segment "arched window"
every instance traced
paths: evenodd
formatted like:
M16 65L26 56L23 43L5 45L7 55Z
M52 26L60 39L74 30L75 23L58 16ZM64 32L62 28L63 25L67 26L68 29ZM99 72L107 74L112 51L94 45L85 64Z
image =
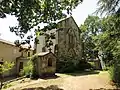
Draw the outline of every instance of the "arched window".
M52 66L52 58L49 58L48 61L48 66Z
M54 47L54 53L57 54L58 52L58 45L57 43Z
M71 34L69 34L69 44L70 48L73 48L74 46L74 42L75 44L74 40L74 36Z

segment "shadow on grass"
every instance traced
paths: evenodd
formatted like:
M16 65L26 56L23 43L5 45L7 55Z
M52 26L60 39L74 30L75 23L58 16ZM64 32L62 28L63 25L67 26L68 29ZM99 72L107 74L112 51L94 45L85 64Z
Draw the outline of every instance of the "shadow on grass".
M3 79L4 82L9 81L17 78L15 76L11 76L9 77L4 77L4 81Z
M41 87L31 88L25 88L21 90L65 90L60 88L56 85L51 85L45 88Z
M81 76L88 75L99 74L101 72L99 71L77 71L79 72L69 73L65 73L63 74L74 76Z

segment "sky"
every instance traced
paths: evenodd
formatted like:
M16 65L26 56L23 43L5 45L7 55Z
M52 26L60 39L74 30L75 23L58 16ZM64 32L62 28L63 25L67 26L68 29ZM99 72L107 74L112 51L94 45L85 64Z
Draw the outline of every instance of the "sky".
M78 26L79 26L84 23L85 19L89 16L88 15L94 14L92 13L95 12L97 8L97 1L99 0L83 0L82 4L80 4L73 10L72 15L76 22ZM18 39L20 38L18 37L13 33L11 31L10 33L9 26L13 26L17 25L18 22L17 21L15 17L7 15L7 18L3 19L0 18L0 38L5 39L3 40L7 40L13 42Z

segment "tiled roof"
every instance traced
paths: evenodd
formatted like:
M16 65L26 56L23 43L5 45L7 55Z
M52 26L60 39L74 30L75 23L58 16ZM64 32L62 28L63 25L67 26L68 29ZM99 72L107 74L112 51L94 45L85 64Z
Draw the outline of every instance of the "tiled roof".
M16 45L14 43L0 38L0 42L2 42L2 43L14 46ZM28 48L28 46L24 45L21 46L26 49ZM33 50L35 49L30 49Z
M3 39L0 38L0 42L2 42L6 44L13 45L14 47L15 44L13 42L7 41Z
M43 56L51 52L43 52L36 54L39 56Z

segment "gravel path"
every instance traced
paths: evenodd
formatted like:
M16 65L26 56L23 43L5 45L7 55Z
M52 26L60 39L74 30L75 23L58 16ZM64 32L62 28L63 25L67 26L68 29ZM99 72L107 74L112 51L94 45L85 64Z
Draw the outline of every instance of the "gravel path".
M116 88L112 86L109 84L109 77L108 72L100 72L99 74L95 74L81 75L75 75L77 76L73 75L60 74L56 74L61 77L54 79L49 79L45 80L41 79L33 81L28 82L13 86L10 88L6 90L13 90L14 87L14 90L20 90L24 88L40 87L47 87L51 85L56 85L61 88L65 90L85 90L94 89L98 89L102 88L111 89Z

